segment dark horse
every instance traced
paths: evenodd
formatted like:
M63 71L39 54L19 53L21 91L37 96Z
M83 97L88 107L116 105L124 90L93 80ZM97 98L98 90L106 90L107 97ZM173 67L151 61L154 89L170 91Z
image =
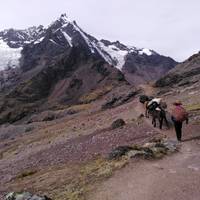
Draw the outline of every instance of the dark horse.
M149 109L148 104L149 101L145 102L145 115L148 119L149 115L149 113L152 117L152 123L155 128L156 126L156 121L158 118L159 124L160 129L162 129L163 122L164 120L167 126L168 128L169 126L169 124L166 116L166 112L165 109L167 108L167 104L164 102L162 102L156 107L152 109Z
M160 108L158 109L160 110L155 110L157 109L148 112L151 114L152 118L152 123L155 128L156 126L156 119L158 119L159 123L159 128L162 129L163 122L164 120L168 128L169 126L169 125L168 121L166 117L166 111L164 109Z

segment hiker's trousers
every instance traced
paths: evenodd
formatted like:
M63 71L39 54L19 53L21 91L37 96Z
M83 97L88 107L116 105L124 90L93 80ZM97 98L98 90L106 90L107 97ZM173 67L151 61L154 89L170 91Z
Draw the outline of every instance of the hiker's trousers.
M174 123L175 130L176 132L177 140L180 141L181 141L182 135L182 122L173 121Z

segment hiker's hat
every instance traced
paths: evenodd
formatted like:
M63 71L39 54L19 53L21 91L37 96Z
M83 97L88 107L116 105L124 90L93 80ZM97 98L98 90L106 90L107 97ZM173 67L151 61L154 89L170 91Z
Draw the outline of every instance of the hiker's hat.
M174 105L182 105L182 102L180 100L176 100L173 104Z

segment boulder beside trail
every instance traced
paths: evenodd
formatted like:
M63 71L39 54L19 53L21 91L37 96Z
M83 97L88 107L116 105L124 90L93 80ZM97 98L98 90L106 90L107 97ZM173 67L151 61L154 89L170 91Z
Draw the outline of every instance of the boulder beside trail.
M121 127L125 125L125 121L122 119L118 119L116 120L112 123L111 128L114 129Z

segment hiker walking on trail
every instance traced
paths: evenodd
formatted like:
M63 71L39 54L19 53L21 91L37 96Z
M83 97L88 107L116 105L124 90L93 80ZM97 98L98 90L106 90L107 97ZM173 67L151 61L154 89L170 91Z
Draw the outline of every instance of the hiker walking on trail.
M182 125L185 120L187 125L188 123L188 114L186 110L182 107L182 105L181 101L177 101L172 104L175 106L172 111L172 115L171 118L174 124L175 129L178 142L179 141L181 141L182 137Z

